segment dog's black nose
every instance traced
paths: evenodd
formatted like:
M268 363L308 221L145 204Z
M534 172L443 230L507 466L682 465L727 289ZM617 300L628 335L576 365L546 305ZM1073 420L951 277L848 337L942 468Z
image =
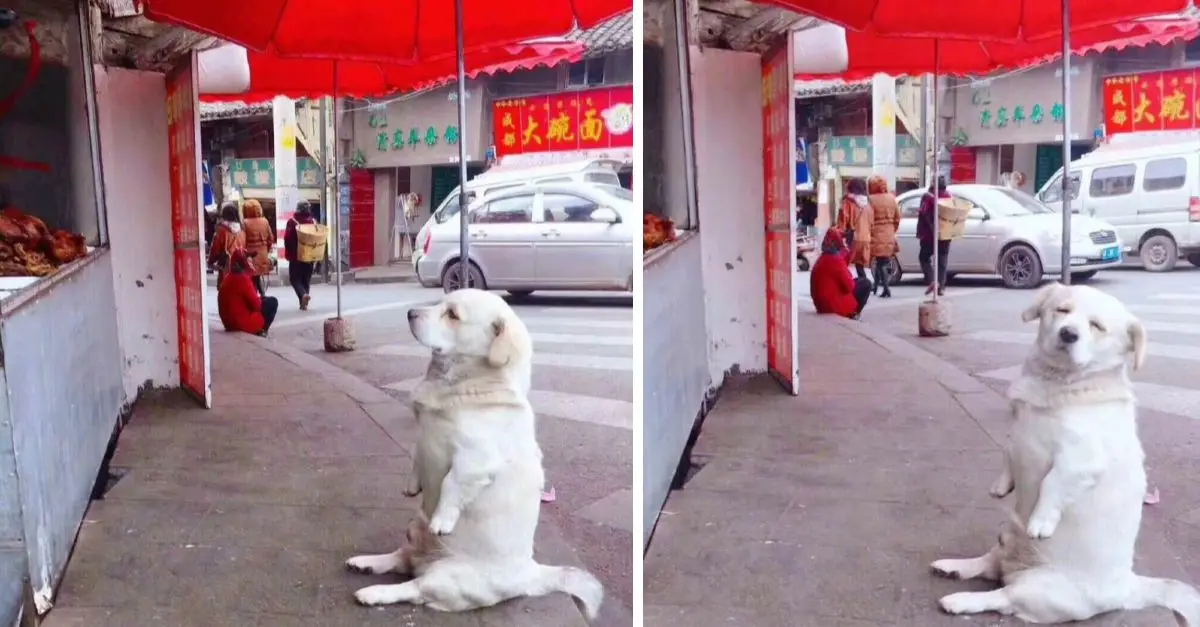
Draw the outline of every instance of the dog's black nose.
M418 313L416 309L410 309L407 314L408 320L412 321L413 320L417 318L419 314Z
M1060 341L1065 344L1072 344L1079 340L1079 334L1073 327L1064 327L1060 329L1059 334Z

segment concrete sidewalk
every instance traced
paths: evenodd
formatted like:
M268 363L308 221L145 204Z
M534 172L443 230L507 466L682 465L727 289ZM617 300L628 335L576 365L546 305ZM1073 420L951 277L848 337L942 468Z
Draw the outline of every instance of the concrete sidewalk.
M699 469L683 489L670 495L645 560L645 626L650 627L713 627L717 626L794 627L1017 625L1021 621L992 614L967 618L945 616L936 607L937 598L954 591L989 588L986 582L952 582L932 577L928 566L935 558L980 555L992 545L1004 513L986 493L999 467L1009 419L1003 397L960 370L912 344L862 323L800 314L802 394L797 398L786 396L774 381L765 377L727 388L704 424L692 458ZM1168 542L1161 508L1147 507L1138 549L1138 572L1192 581L1184 567L1197 551ZM1175 625L1169 613L1158 610L1106 616L1080 625L1143 627Z
M128 472L88 513L46 627L232 627L237 626L356 627L361 625L475 627L510 625L568 627L586 624L570 598L562 595L516 601L483 611L450 615L404 605L373 609L356 606L351 595L358 587L395 580L347 573L342 562L354 554L395 550L417 505L400 493L411 468L409 453L418 428L407 407L371 385L309 354L251 336L213 330L215 408L206 412L183 398L139 405L123 433L112 465ZM580 565L554 528L544 521L539 528L538 559L546 563Z

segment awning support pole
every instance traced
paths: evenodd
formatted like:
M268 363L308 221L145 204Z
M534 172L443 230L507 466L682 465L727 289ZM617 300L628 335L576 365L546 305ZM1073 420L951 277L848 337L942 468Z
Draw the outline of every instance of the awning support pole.
M1063 166L1062 187L1061 282L1065 285L1071 285L1070 263L1071 221L1072 216L1071 201L1071 179L1070 175L1071 157L1071 98L1070 81L1071 60L1069 0L1061 0L1062 12L1062 157Z

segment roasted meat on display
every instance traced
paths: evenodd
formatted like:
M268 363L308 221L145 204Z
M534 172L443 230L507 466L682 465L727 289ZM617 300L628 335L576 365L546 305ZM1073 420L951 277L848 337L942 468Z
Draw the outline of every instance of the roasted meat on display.
M7 277L35 276L40 277L52 274L61 266L88 255L86 241L81 235L62 230L50 230L43 221L11 207L0 210L0 276Z

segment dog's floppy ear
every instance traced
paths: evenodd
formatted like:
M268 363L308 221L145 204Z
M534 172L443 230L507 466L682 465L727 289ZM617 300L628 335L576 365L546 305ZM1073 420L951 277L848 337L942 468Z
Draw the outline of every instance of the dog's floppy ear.
M1060 291L1064 286L1059 283L1051 283L1040 289L1035 296L1034 301L1022 314L1022 322L1029 322L1040 318L1045 307L1049 300Z
M488 361L491 366L498 368L504 367L527 352L530 340L524 327L519 321L513 320L508 316L502 315L492 323L494 338L489 348Z
M1134 319L1129 322L1128 331L1131 346L1131 350L1133 354L1133 369L1138 371L1143 365L1145 360L1147 343L1145 326L1138 320Z

